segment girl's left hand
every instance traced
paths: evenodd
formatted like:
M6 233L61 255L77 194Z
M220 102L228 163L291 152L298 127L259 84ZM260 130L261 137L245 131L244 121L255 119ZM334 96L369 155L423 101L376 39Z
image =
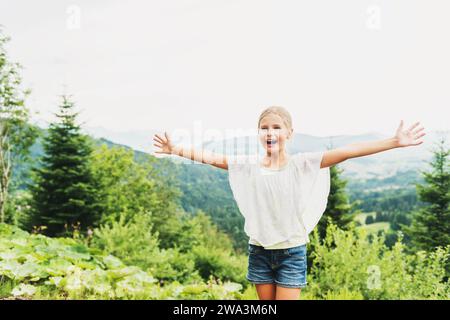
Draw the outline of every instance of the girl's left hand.
M403 130L403 120L401 120L400 124L396 132L396 134L394 138L397 139L398 145L398 147L403 147L419 145L423 143L423 140L418 139L425 135L425 132L421 133L420 133L424 128L422 127L417 129L413 131L414 128L417 127L420 122L417 122L408 129L407 130Z

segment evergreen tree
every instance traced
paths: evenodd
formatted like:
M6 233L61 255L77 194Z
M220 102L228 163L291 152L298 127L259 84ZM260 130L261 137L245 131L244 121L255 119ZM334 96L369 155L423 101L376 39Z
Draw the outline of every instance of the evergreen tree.
M365 222L366 225L370 224L373 224L374 222L374 220L371 214L370 214L366 217Z
M97 194L98 185L93 178L91 165L92 141L80 132L80 128L75 122L78 113L74 113L74 104L64 95L63 100L58 113L56 115L60 120L55 123L51 123L43 143L45 153L41 160L41 167L33 169L33 184L29 186L32 194L31 209L28 226L45 226L45 234L63 236L71 232L71 228L83 230L97 225L100 210Z
M322 239L325 237L327 225L331 222L343 230L348 229L349 224L353 221L354 217L357 212L353 212L356 203L349 203L349 199L345 189L347 181L340 178L340 174L344 171L336 166L330 166L330 176L331 180L330 193L328 199L327 207L323 216L319 222L318 227L319 234Z
M449 206L450 200L450 175L448 157L450 153L449 149L444 147L444 140L441 140L439 146L434 152L433 160L429 162L432 167L432 171L428 172L422 171L426 185L422 185L416 184L416 189L420 200L428 205L419 208L413 215L411 226L402 226L406 235L405 239L411 246L415 250L430 250L438 246L445 246L450 245L450 210Z
M382 212L378 211L377 210L375 220L376 222L380 222L385 221L385 218Z

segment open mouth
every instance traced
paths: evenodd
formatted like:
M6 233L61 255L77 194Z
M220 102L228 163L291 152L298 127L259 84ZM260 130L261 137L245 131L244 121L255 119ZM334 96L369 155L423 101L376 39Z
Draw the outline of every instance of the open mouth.
M269 139L267 140L266 141L267 145L270 146L277 144L278 141L274 139Z

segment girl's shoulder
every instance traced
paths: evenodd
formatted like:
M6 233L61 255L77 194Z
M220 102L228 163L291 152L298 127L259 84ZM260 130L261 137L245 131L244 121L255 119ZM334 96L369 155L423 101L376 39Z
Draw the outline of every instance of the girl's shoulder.
M293 162L299 170L303 172L308 171L314 171L320 169L321 162L325 151L312 151L308 152L298 152L292 155L292 160Z
M253 154L240 154L238 155L228 155L226 156L227 160L228 168L229 171L238 171L249 170L250 167L256 165L258 160L257 155Z
M257 162L257 155L255 154L241 154L237 155L228 155L226 156L228 165L229 164L256 164Z

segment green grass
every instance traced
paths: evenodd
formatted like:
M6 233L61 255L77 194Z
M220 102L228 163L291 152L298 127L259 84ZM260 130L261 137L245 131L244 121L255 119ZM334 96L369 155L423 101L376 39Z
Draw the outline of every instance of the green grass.
M374 218L375 218L376 214L375 212L364 212L366 213L361 213L355 216L355 220L359 222L362 225L358 228L365 228L368 232L369 233L375 233L383 229L386 233L388 231L390 227L390 223L388 222L377 222L367 225L365 223L366 218L370 215Z
M381 230L383 230L386 232L388 231L390 226L389 222L378 222L372 224L360 226L360 228L365 228L368 232L369 233L375 233Z
M367 217L367 216L372 215L373 218L375 218L376 214L376 212L363 212L365 213L361 213L355 216L355 220L362 224L360 225L365 225L365 221Z

